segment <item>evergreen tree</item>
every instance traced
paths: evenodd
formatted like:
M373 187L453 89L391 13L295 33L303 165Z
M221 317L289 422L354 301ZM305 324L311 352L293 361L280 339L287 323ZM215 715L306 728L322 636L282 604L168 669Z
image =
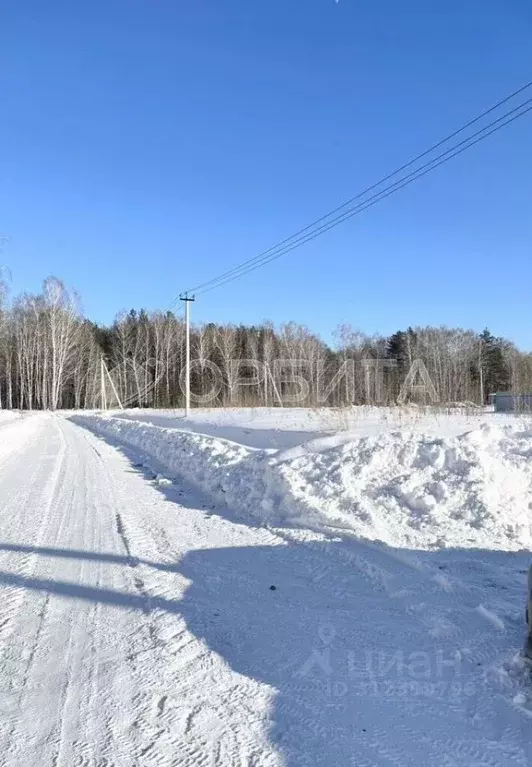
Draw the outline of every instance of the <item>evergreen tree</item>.
M396 361L397 365L401 368L405 366L407 357L406 356L406 333L403 331L398 331L389 338L387 346L387 357Z
M510 372L506 362L504 353L505 343L503 339L497 338L487 328L479 335L480 346L479 363L482 367L484 382L484 386L485 400L488 401L489 395L494 393L508 390L510 385Z
M395 360L397 364L400 375L405 375L408 371L416 355L417 333L410 327L405 331L398 331L389 338L387 345L387 358Z

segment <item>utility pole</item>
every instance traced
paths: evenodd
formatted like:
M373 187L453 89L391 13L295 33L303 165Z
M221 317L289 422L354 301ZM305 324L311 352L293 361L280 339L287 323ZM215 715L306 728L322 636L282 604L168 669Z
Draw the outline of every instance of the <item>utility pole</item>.
M483 358L483 343L481 339L479 342L479 367L480 399L480 403L483 408L485 403L484 396L485 398L484 391L484 381Z
M103 356L101 357L100 374L101 398L101 407L103 410L107 409L107 405L105 387L105 372L104 374L105 366Z
M189 296L188 292L180 295L180 300L185 302L185 313L186 335L186 349L185 372L185 414L188 418L190 410L190 303L196 300L194 296Z

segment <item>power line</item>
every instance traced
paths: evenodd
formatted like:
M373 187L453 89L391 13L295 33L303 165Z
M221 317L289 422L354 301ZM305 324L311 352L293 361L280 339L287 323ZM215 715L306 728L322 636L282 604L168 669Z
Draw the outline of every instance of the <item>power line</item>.
M315 226L364 196L414 164L490 114L512 99L532 86L532 80L502 99L473 119L412 159L351 198L282 241L239 265L207 281L195 286L190 291L199 291L217 281L232 274L244 267L261 259Z
M242 264L237 272L222 279L220 275L217 281L202 290L195 292L202 295L224 285L268 264L313 240L326 232L369 208L429 173L486 138L532 110L532 105L522 111L491 130L483 133L495 123L491 123L482 130L483 134L472 141L473 135L456 145L447 151L437 163L435 159L395 182L363 202L358 204L354 209L350 209L334 219L294 241L289 241L285 247L262 259L258 262L252 263L246 267ZM516 109L519 109L532 101L530 98L529 100ZM510 114L508 113L501 118L497 122ZM462 143L467 145L458 148Z
M386 197L411 183L464 151L516 119L527 113L531 108L522 110L532 99L526 101L485 126L428 162L362 201L353 208L348 207L414 164L457 136L532 86L530 81L501 100L464 125L398 168L353 197L277 244L238 265L191 289L195 294L208 292L248 273L282 256L375 204ZM180 300L178 295L169 306L173 306ZM331 216L344 211L331 220Z
M434 160L399 180L392 185L382 190L354 208L347 211L345 213L295 241L291 242L281 249L257 263L253 263L243 269L243 264L237 273L223 279L219 278L216 283L198 292L203 294L239 278L301 246L357 214L366 210L387 197L403 188L471 147L525 114L532 110L531 106L490 131L472 141L470 137L459 144L469 143L459 149L457 145L443 154L449 154L454 148L458 150L438 161ZM483 131L490 127L491 123Z

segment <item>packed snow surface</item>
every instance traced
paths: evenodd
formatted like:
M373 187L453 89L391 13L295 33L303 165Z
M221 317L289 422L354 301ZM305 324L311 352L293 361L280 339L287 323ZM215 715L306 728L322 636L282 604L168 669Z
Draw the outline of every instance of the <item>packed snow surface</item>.
M529 671L520 654L525 637L524 610L528 552L513 551L527 541L529 433L523 424L477 428L465 435L394 431L360 436L327 434L318 427L306 443L292 441L265 448L125 419L37 414L0 424L0 710L0 766L13 767L403 767L529 767L532 762L532 693Z

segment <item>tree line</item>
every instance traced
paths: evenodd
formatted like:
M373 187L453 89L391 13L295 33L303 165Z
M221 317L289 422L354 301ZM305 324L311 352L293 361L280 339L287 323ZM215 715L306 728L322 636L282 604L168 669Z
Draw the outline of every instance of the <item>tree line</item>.
M388 336L368 335L343 324L337 330L334 344L327 344L304 326L291 322L276 327L270 322L253 325L207 323L191 327L191 383L195 402L212 406L251 406L288 404L342 406L354 404L387 404L396 402L404 379L415 360L423 360L441 402L485 404L496 391L532 392L532 354L520 351L511 341L493 336L487 329L480 333L459 328L411 327ZM3 285L0 308L0 407L14 409L99 408L121 404L129 406L182 407L185 361L185 329L183 319L170 312L129 311L119 313L110 326L102 326L83 318L78 297L52 276L44 281L40 294L24 294L10 301ZM371 376L376 362L384 362L378 387Z

